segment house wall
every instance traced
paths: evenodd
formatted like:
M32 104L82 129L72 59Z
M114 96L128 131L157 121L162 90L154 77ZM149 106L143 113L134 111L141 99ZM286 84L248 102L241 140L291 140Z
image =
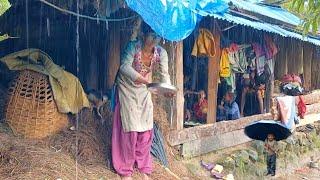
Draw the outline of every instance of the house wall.
M309 43L303 42L295 39L289 38L283 38L279 37L276 42L279 46L279 52L275 58L275 79L280 80L282 76L288 73L292 73L299 74L303 75L304 83L303 85L306 90L312 90L320 88L320 77L318 74L320 62L320 58L316 50L316 46Z
M28 27L26 23L26 8L24 3L15 3L4 15L0 17L0 34L7 33L12 36L17 36L17 39L10 39L0 42L0 57L27 48L37 48L47 53L53 60L57 64L65 68L66 71L70 72L78 77L83 85L84 89L95 89L105 92L109 90L111 82L108 74L115 74L112 72L108 72L108 65L112 67L110 71L116 71L117 65L111 64L107 64L111 61L119 61L121 47L120 45L130 32L120 29L131 23L125 22L109 23L93 21L88 19L80 18L79 25L79 68L77 65L76 32L76 17L63 13L36 1L31 1L28 7ZM118 18L130 16L133 12L126 10L119 10L109 18ZM85 5L80 13L85 14L94 14L95 10ZM77 68L79 69L77 74Z

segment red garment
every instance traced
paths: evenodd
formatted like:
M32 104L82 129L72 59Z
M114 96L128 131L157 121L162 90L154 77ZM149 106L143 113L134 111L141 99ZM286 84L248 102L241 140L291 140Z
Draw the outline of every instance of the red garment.
M201 119L206 118L206 114L208 113L204 113L203 110L206 108L208 108L208 103L206 99L204 99L194 105L193 109L194 109L196 117L199 119Z
M278 52L277 46L276 46L271 37L266 35L265 38L266 54L267 59L270 59L275 56Z
M282 81L282 82L287 83L293 82L297 82L301 84L302 84L301 78L297 75L293 74L287 74L283 76Z
M298 109L298 113L299 117L303 119L306 112L306 105L302 96L299 96Z
M237 44L233 43L229 46L229 47L228 51L231 52L235 52L239 51L239 46Z

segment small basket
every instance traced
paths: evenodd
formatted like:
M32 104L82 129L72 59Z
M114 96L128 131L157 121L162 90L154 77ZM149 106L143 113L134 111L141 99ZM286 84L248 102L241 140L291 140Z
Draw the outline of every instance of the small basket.
M52 90L47 76L43 74L37 72L26 70L24 70L12 81L8 90L8 102L6 110L6 120L13 131L17 135L21 135L27 138L37 138L35 139L43 138L49 135L51 135L67 127L68 123L68 119L67 115L59 112L55 103Z

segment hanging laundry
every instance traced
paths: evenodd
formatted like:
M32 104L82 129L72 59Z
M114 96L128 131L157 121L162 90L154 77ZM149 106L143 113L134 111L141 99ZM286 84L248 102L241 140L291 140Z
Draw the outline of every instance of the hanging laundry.
M236 52L240 50L238 45L234 43L230 44L229 48L229 52Z
M265 64L266 64L266 60L265 56L259 56L261 57L257 57L256 60L256 66L257 74L260 75L263 73Z
M296 97L290 96L286 96L282 97L277 97L278 106L280 110L281 119L280 119L283 124L289 129L291 130L295 128L295 119L297 119L296 113L295 98Z
M235 78L236 80L235 74L232 70L231 72L231 75L229 77L225 78L227 84L232 87L232 88L233 93L236 89L236 83Z
M265 48L266 59L268 60L274 57L278 52L277 46L276 46L271 37L266 35L264 38L265 40L264 46Z
M254 51L256 55L256 57L259 57L265 55L265 53L261 45L257 43L253 43L252 46Z
M290 83L295 82L300 84L300 85L302 84L302 80L301 79L298 75L292 74L287 74L282 77L282 82L285 83Z
M299 101L297 105L298 109L298 116L303 119L307 109L305 108L307 108L305 102L304 98L302 97L304 96L299 96Z
M274 73L274 67L275 63L274 59L268 59L270 60L266 60L268 61L266 62L270 70L271 75L275 74Z
M237 51L229 51L228 55L229 57L229 61L232 66L232 70L237 73L245 73L248 65L246 58L244 49L241 49Z
M201 28L199 31L199 35L195 42L192 52L192 55L197 57L201 57L205 56L212 57L216 54L215 43L214 37L210 31L206 29Z
M228 51L227 49L223 49L221 54L220 65L220 77L225 77L223 78L230 77L231 71L230 63L229 60Z

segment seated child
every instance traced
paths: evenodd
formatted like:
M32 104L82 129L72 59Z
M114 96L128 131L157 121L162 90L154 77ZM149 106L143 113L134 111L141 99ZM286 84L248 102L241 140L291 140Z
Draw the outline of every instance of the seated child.
M224 96L223 99L218 107L217 114L217 121L232 120L239 119L240 117L240 113L238 104L235 101L235 97L234 93L229 87L229 89Z
M275 176L276 168L276 158L277 154L276 154L278 150L278 145L276 140L274 134L268 134L267 139L265 141L265 149L267 153L267 175Z
M197 103L195 105L194 103L193 109L195 113L195 115L197 119L198 120L203 122L206 121L208 107L208 103L206 99L205 100L206 96L206 95L204 91L202 89L199 93L199 98Z

